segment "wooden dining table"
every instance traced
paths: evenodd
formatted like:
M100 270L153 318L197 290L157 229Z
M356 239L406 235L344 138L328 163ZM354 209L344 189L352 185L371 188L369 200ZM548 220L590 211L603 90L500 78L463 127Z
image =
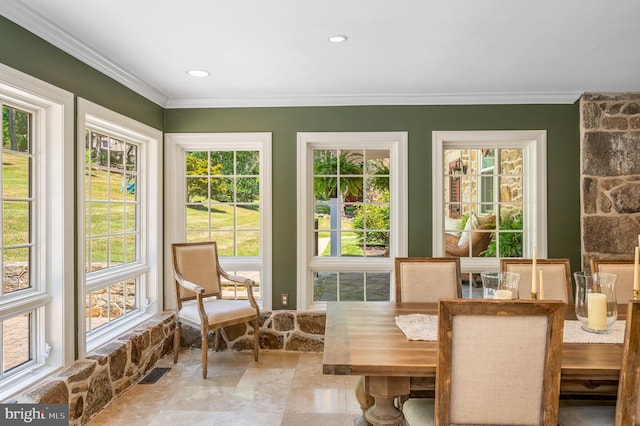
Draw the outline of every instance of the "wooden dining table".
M393 425L402 423L402 414L394 402L397 397L425 391L433 391L435 385L437 340L409 340L395 322L396 316L420 313L437 316L437 304L429 303L363 302L328 302L327 309L323 362L323 374L344 375L358 375L364 377L364 388L356 392L367 421L374 425ZM561 377L561 397L588 395L615 395L622 359L623 343L568 343L564 342L563 347ZM375 402L368 409L362 392L373 397ZM572 308L567 307L566 319L576 319ZM478 368L484 362L489 360L478 360Z

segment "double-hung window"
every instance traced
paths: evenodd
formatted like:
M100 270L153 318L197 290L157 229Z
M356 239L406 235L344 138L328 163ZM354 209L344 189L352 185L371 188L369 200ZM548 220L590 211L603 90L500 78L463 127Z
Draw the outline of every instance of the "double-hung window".
M402 167L407 161L407 134L403 132L330 133L298 133L298 309L323 308L328 301L389 301L395 297L392 292L394 257L406 255L406 167Z
M92 349L162 309L160 284L161 222L160 144L161 132L82 99L79 99L79 139L84 143L79 153L83 200L81 214L83 226L79 243L83 249L81 255L82 309L87 348Z
M2 111L2 138L0 182L0 258L2 266L0 293L0 400L9 396L34 383L73 360L73 225L73 98L71 94L9 68L0 65L0 107Z
M166 251L171 254L171 242L195 242L216 241L221 267L229 273L254 279L254 296L264 309L271 309L271 155L271 133L208 133L204 134L166 134L166 157L167 195L166 218L167 222ZM239 287L232 282L223 280L222 285L223 298L238 299L247 297L244 287ZM168 257L165 280L173 285L174 281L170 261ZM173 300L174 296L167 293L168 300Z
M462 272L475 273L485 270L498 270L500 258L513 257L530 257L535 247L539 256L546 256L546 148L546 131L444 131L433 133L433 156L434 256L457 256L461 258Z

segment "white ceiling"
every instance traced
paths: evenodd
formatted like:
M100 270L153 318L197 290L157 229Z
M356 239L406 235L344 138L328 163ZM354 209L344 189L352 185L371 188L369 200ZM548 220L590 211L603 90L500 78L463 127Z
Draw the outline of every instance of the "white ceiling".
M1 14L164 107L344 105L519 103L572 103L584 92L640 92L640 1L636 0L377 0L178 0L0 0ZM211 76L198 79L185 74L189 68L210 69ZM328 35L347 34L348 42L338 45L327 42Z

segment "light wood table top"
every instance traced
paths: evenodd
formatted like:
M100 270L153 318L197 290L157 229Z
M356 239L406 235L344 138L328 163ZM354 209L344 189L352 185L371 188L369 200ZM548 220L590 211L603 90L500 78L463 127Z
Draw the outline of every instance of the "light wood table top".
M409 341L395 323L395 316L416 313L437 315L437 304L413 303L375 302L364 303L356 302L329 302L327 309L327 322L326 326L323 362L324 374L376 376L416 377L435 378L437 341ZM596 391L599 383L609 386L609 390L602 388L598 390L603 393L610 393L615 390L621 365L623 344L581 343L563 343L562 378L565 392L587 393L591 390ZM568 308L567 319L574 319L573 313Z

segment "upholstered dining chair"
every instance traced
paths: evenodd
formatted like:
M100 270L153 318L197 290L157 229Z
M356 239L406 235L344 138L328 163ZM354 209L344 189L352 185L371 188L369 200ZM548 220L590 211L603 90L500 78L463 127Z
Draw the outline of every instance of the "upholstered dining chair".
M594 258L590 259L591 273L602 272L612 273L617 275L617 279L615 287L616 299L619 304L625 304L633 298L633 275L634 261L630 259L628 260L601 259Z
M225 327L237 324L251 322L253 326L254 336L254 358L257 362L259 355L259 308L254 298L252 287L254 282L250 279L226 273L221 267L218 260L217 246L215 242L204 242L200 243L172 243L176 301L177 325L174 337L174 364L178 359L181 335L181 326L183 322L191 325L200 329L202 338L202 372L203 378L207 378L208 344L208 333L212 330L216 332L215 345L217 350L221 329ZM246 290L247 300L231 300L222 298L221 278L244 286Z
M410 399L405 402L402 409L406 425L414 426L462 424L521 425L556 425L559 399L564 315L565 303L557 300L539 301L515 300L511 301L466 299L446 300L439 301L438 344L435 398Z
M460 264L460 259L456 257L396 257L395 262L395 274L396 290L395 294L397 302L410 302L437 303L440 298L462 298L462 286Z
M544 282L544 298L550 300L561 300L568 304L574 304L574 294L571 276L570 259L554 258L552 259L536 259L537 270L543 270ZM508 272L518 272L521 276L519 287L519 299L531 299L532 271L532 259L510 258L502 258L500 261L500 270Z
M623 355L618 385L617 399L615 405L603 405L601 401L585 401L583 406L571 400L571 405L564 405L565 401L561 402L558 414L558 426L601 426L605 425L628 426L640 424L640 404L638 404L640 380L640 301L631 300L628 304L627 309Z

